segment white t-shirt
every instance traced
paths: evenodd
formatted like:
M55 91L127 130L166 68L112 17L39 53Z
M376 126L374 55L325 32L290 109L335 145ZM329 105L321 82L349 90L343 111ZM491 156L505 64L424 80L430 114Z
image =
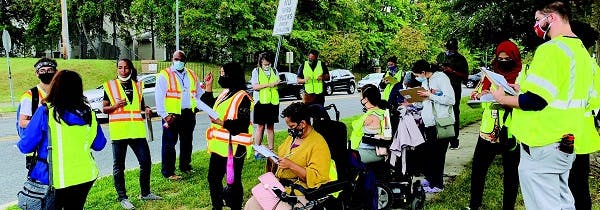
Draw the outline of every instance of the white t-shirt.
M32 106L32 102L31 98L27 97L22 97L21 101L20 102L20 109L19 113L20 115L31 116L33 115L31 107ZM40 95L41 93L41 96L38 101L38 103L37 107L39 107L43 98L42 97L46 97L47 95L45 91L41 88L40 88L38 84L37 88ZM23 95L27 94L30 90L29 90Z

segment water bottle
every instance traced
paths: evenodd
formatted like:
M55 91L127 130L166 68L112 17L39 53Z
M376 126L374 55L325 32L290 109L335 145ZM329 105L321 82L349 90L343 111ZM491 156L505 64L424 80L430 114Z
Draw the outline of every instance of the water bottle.
M436 95L437 96L442 96L443 94L443 92L439 90L432 89L432 94Z

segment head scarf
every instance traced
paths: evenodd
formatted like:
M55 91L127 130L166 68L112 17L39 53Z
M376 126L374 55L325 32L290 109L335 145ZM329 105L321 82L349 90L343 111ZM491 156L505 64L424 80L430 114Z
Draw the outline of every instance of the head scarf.
M516 44L509 40L507 40L500 43L497 47L495 52L496 58L492 62L492 70L497 73L505 77L505 78L509 84L514 84L518 75L522 68L522 62L520 53L518 48ZM500 71L500 70L497 60L498 57L501 52L505 52L516 64L514 68L509 71ZM483 90L490 90L491 83L486 77L483 82Z

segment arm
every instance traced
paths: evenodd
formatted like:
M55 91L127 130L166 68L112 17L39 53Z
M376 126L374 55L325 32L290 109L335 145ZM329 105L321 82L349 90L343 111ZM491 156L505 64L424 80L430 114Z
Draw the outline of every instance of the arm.
M32 116L31 110L32 102L30 98L28 98L24 96L28 94L26 93L25 93L21 100L20 104L19 117L18 121L21 128L26 128L30 121Z
M306 78L305 80L303 73L304 65L303 63L299 68L297 74L297 80L298 84L304 84L306 82Z
M100 124L97 124L97 133L95 138L92 144L91 148L96 151L101 151L105 146L107 142L107 140L101 128Z
M444 74L443 79L435 81L440 83L438 87L441 92L442 90L443 95L439 96L433 94L429 94L428 98L433 101L440 104L447 105L453 105L456 103L455 98L454 91L449 80Z
M124 107L127 103L127 101L125 100L119 99L117 103L117 104L111 106L111 104L107 94L104 91L103 104L103 113L109 114L112 113L119 108Z
M321 62L321 65L323 70L323 74L318 78L317 79L321 81L325 81L330 79L330 76L327 66L322 63L324 62Z
M228 130L231 134L232 135L237 135L240 133L248 133L248 128L250 124L250 112L251 100L247 98L249 97L244 97L244 98L240 104L237 111L238 112L237 117L238 115L237 119L229 120L224 120L223 125L224 128Z
M155 98L157 113L160 117L164 119L169 115L166 111L165 104L165 100L167 87L167 83L166 78L162 75L164 74L159 74L159 76L157 76L157 81L155 87Z
M40 106L31 119L27 128L24 132L23 137L17 144L17 146L21 152L25 154L33 152L43 140L44 132L47 132L48 128L47 129L48 119L48 111L45 105L44 106Z

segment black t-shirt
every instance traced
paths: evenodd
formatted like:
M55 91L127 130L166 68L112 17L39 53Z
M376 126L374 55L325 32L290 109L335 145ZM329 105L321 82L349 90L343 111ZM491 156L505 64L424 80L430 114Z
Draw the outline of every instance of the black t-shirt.
M131 80L129 80L125 82L119 82L121 85L130 104L133 100L133 88ZM109 101L110 104L110 101L105 89L103 99L105 101ZM142 96L141 105L141 110L144 110L145 108L145 103Z

